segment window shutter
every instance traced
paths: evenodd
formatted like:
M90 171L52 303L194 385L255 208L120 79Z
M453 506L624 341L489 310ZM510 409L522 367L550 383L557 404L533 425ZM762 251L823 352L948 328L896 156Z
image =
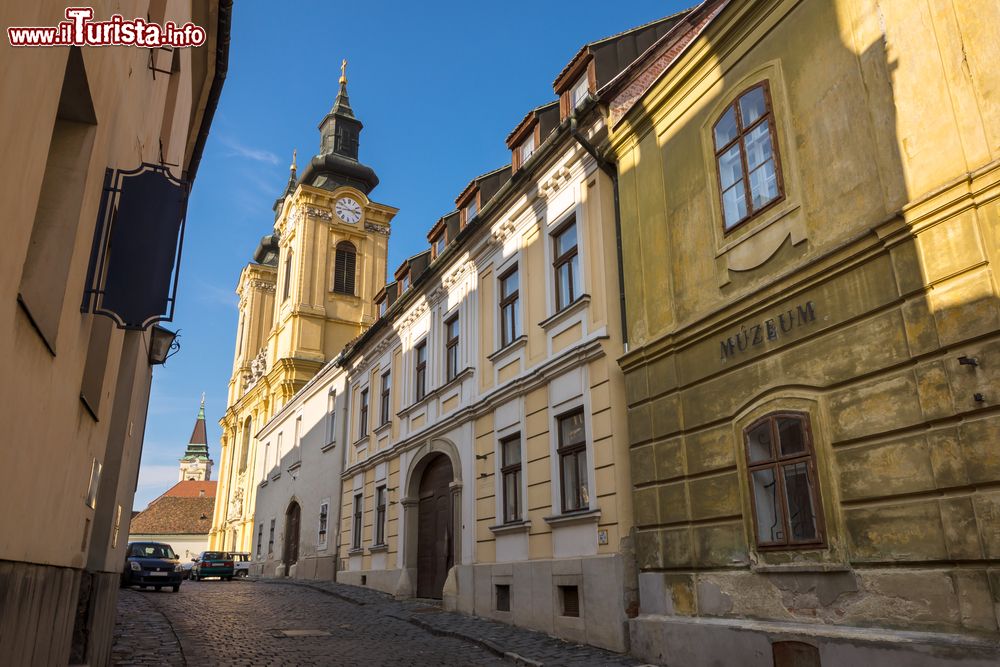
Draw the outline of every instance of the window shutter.
M334 274L334 283L333 288L335 292L354 295L355 291L356 259L356 251L353 245L348 242L340 242L336 248Z

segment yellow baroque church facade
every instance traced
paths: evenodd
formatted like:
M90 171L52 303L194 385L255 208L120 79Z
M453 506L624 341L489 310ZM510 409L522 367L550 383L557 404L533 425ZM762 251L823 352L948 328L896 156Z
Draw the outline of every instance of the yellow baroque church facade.
M220 422L222 430L219 484L209 548L232 551L251 551L256 484L251 473L257 464L253 437L272 416L325 365L377 319L375 297L385 286L388 240L391 221L398 209L372 201L368 195L379 182L373 170L358 161L359 138L362 126L349 105L346 76L342 73L338 97L320 124L321 148L299 175L294 156L285 193L274 203L275 219L273 233L263 238L240 276L236 291L239 298L237 336L226 411Z

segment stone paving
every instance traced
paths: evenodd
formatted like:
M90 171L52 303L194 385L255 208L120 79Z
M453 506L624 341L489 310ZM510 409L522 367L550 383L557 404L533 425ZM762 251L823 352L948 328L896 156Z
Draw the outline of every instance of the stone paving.
M544 665L548 667L586 665L630 666L640 664L625 656L558 640L541 634L482 619L446 612L426 601L399 601L375 591L330 582L298 581L240 581L226 582L184 582L179 593L127 589L120 592L112 660L115 665L326 665L439 665L443 666Z

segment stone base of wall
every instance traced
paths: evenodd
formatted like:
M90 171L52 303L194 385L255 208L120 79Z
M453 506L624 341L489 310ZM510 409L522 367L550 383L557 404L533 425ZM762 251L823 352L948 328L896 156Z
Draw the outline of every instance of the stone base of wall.
M277 560L272 560L252 562L248 570L251 576L266 578L281 578L286 577L298 579L334 580L336 573L336 558L332 556L322 556L318 557L304 557L287 569L285 564Z
M121 574L117 572L97 572L85 571L81 574L76 603L76 614L70 658L70 664L106 665L110 663L113 634L116 617L116 607L121 578Z
M816 647L822 667L853 667L859 665L914 667L994 667L1000 663L1000 644L959 635L917 632L902 632L852 627L838 627L731 619L686 618L672 616L643 615L629 621L632 654L639 659L657 664L680 665L739 665L743 667L774 667L783 663L775 660L775 642L798 642Z
M401 573L399 569L387 570L349 571L341 571L337 573L337 582L358 586L363 586L393 595L397 594Z
M629 649L623 558L615 555L491 564L461 565L452 568L445 586L444 604L446 608L535 630L569 640L589 644L617 652L625 652ZM576 587L579 604L579 617L564 616L562 586ZM509 587L509 611L497 610L497 585Z
M70 654L81 570L18 562L0 561L0 649L0 665L68 664Z

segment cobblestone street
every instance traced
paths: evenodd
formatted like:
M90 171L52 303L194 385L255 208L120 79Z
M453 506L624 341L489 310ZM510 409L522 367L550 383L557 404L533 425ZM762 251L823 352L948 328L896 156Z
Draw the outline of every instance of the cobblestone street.
M415 601L400 602L374 591L328 582L209 582L184 582L179 593L132 589L120 590L113 656L115 665L366 665L530 665L638 665L625 656L565 642L544 635L477 618L443 612L433 605Z

